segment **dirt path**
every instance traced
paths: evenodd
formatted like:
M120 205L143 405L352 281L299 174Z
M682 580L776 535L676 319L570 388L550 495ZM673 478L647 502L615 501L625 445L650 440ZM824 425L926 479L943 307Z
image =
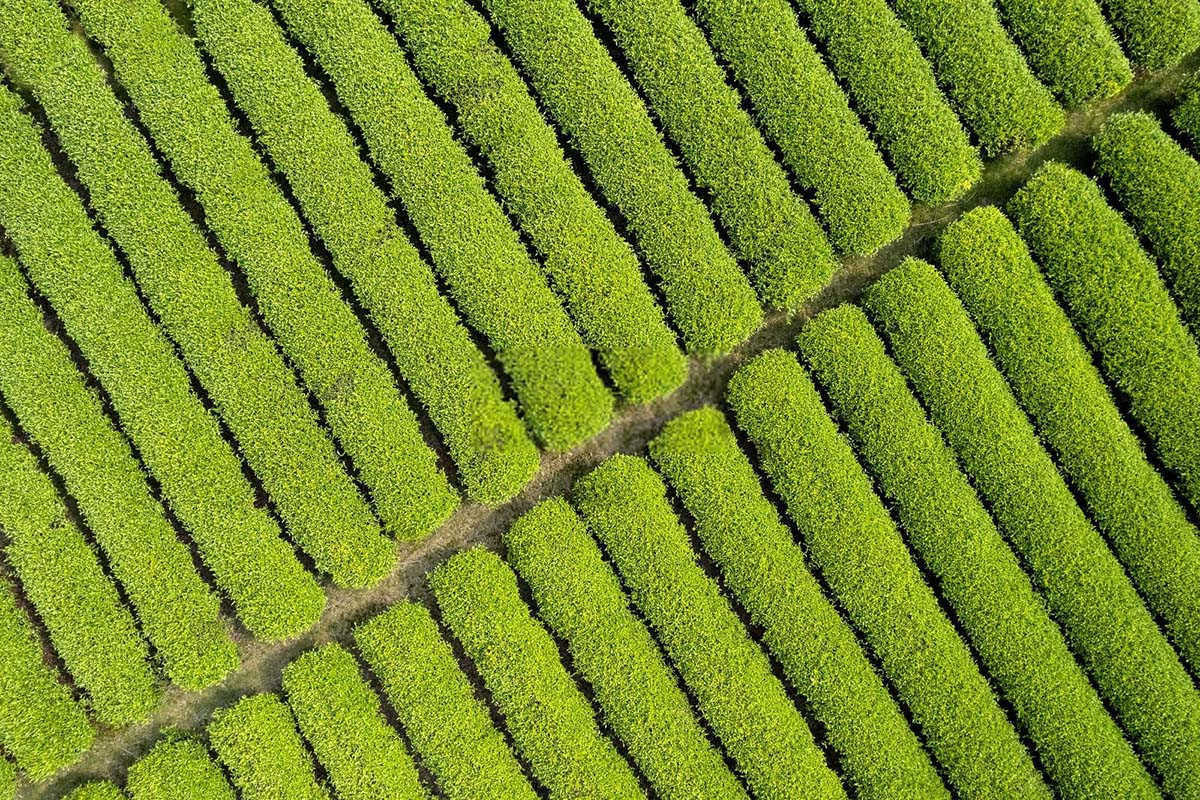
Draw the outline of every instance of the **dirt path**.
M512 520L540 500L566 491L575 477L616 452L638 453L666 420L684 411L721 400L726 379L744 361L765 348L787 345L808 316L856 296L862 287L909 255L926 256L931 240L955 217L977 205L1003 203L1042 162L1053 158L1086 168L1090 160L1089 138L1111 112L1143 108L1161 115L1174 99L1185 73L1200 64L1200 53L1193 53L1182 66L1140 79L1118 97L1096 107L1070 115L1064 132L1035 152L1001 158L989 164L980 183L959 202L933 208L918 205L904 237L868 259L846 259L830 284L797 315L772 314L761 329L732 354L705 362L692 361L688 381L673 394L650 405L624 408L606 431L566 454L545 456L535 478L518 497L496 510L466 504L426 541L404 546L392 574L368 592L328 588L328 604L318 624L304 636L283 643L267 644L238 633L242 666L220 685L196 694L169 688L158 710L143 724L102 733L78 765L49 782L18 789L17 800L47 800L57 798L86 778L108 777L123 781L127 767L151 747L163 729L202 730L214 710L250 693L278 690L282 668L302 651L329 640L346 641L352 626L402 598L425 599L424 574L454 552L476 544L499 549L500 536Z

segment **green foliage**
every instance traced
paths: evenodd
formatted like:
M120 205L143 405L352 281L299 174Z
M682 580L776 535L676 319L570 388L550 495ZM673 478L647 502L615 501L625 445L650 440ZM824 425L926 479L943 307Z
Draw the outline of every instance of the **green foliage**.
M542 116L516 69L489 40L490 27L464 0L381 0L414 60L416 70L432 89L454 106L457 123L486 159L492 180L506 206L543 256L543 265L589 345L596 351L618 391L631 402L646 402L676 389L687 375L687 363L641 275L637 258L570 168L551 128ZM710 339L726 322L726 309L718 304L720 298L687 281L663 281L664 295L686 342Z
M1200 695L1103 539L1087 520L987 352L958 300L930 264L911 258L866 289L866 304L934 423L940 428L972 482L1031 575L1051 612L1133 744L1173 797L1200 797Z
M88 390L62 342L44 327L42 314L27 296L28 286L12 259L0 258L0 389L24 428L66 484L138 614L143 629L171 679L185 688L198 689L218 681L238 664L237 652L219 617L219 602L195 571L191 555L153 497L126 441L110 424L98 398ZM0 222L15 243L37 287L51 298L62 321L109 392L127 429L151 444L150 436L160 436L164 447L212 424L188 389L186 374L157 329L153 326L111 253L92 229L77 196L58 178L29 120L17 111L13 95L0 92ZM185 428L177 421L186 414L194 425Z
M0 678L0 744L15 760L22 772L34 780L44 780L75 761L92 743L94 734L81 707L73 700L67 686L59 682L55 673L43 663L42 646L27 616L18 606L6 580L0 579L0 664L4 665Z
M445 622L479 672L519 751L551 798L640 798L645 797L627 764L599 730L591 708L563 666L555 642L530 613L519 594L515 575L496 554L476 547L453 556L431 573L428 579Z
M535 92L581 156L601 193L624 220L651 272L656 276L689 352L704 354L726 352L747 338L759 325L763 315L749 282L722 242L705 207L689 188L688 182L664 144L644 105L593 33L592 27L572 0L484 0L493 22L499 27Z
M601 541L637 607L641 611L695 699L697 706L757 798L845 798L844 790L824 760L804 720L773 673L765 655L751 639L717 585L698 566L687 535L667 501L663 482L639 457L616 455L576 482L572 498L592 533Z
M353 656L339 645L333 642L305 653L284 668L282 682L288 701L303 733L328 777L339 800L420 800L428 796L421 784L416 768L402 741L383 717L379 699L364 680Z
M963 120L974 132L985 154L990 155L1036 147L1058 133L1064 124L1065 116L1048 89L1037 81L1017 48L1001 24L996 11L989 0L891 0L896 12L917 39Z
M526 423L544 447L563 451L600 431L610 420L614 401L597 374L587 350L555 294L521 242L497 200L487 191L466 150L456 141L441 112L425 94L394 38L363 0L273 0L288 27L330 77L341 101L361 128L367 147L404 207L466 320L486 337L512 383Z
M982 169L979 155L936 83L933 72L910 33L897 18L885 0L797 0L813 36L820 41L833 70L844 84L858 111L866 118L903 184L916 200L938 204L955 199L979 179Z
M10 800L15 797L16 785L16 768L14 764L1 754L0 756L0 798L4 798L4 800Z
M229 772L242 800L329 800L329 793L316 782L311 760L300 739L291 712L276 695L265 693L246 697L234 705L217 711L207 726L207 735L212 748Z
M1129 412L1148 434L1165 466L1176 472L1184 494L1195 510L1200 510L1200 404L1200 357L1196 340L1190 337L1151 259L1143 251L1134 232L1117 211L1108 206L1099 188L1087 176L1053 161L1042 167L1010 201L1008 211L1088 345L1099 358L1100 367L1117 393L1128 399Z
M1132 70L1106 23L1096 0L1000 0L998 6L1012 35L1021 46L1033 70L1070 108L1112 96L1128 85L1132 78Z
M125 786L132 800L234 800L235 795L219 768L212 760L203 744L196 740L170 735L161 740L145 755L129 768Z
M563 499L553 497L521 516L504 535L509 561L529 586L541 617L569 649L572 666L589 685L609 727L616 733L659 796L666 798L748 798L707 738L644 624L633 615L621 585L579 517Z
M1048 615L1043 602L957 464L953 453L932 425L860 308L844 305L818 315L803 328L799 338L800 349L862 461L874 477L883 498L895 512L909 542L933 577L993 681L1008 701L1041 758L1043 769L1062 797L1083 800L1096 797L1155 798L1159 793L1075 660L1059 628Z
M790 352L769 349L746 364L732 377L726 394L739 425L753 443L764 468L800 531L807 550L840 605L871 646L953 788L966 797L1050 797L1047 788L988 685L912 559L886 508L873 491L871 483L825 410L809 376Z
M696 12L716 52L728 62L733 74L744 88L768 136L779 146L784 160L801 187L813 193L813 204L823 219L834 248L843 253L868 254L899 237L911 216L908 201L817 51L797 23L795 12L788 0L760 0L732 3L721 0L696 0Z
M1182 313L1196 338L1200 338L1200 164L1164 132L1155 118L1147 113L1123 113L1110 116L1093 141L1097 153L1096 172L1105 180L1142 235L1151 245Z
M763 640L781 665L792 687L801 695L824 730L825 739L838 754L843 776L862 800L891 800L905 797L946 798L950 796L923 749L846 623L842 620L808 570L803 554L763 493L758 478L720 411L708 406L673 418L650 444L651 455L694 520L696 534L721 571L722 581L763 631Z
M984 207L966 214L945 230L939 245L941 269L971 316L1024 409L1028 412L1045 442L1152 609L1166 624L1169 633L1193 671L1200 669L1200 536L1158 472L1148 462L1136 437L1119 413L1088 353L1008 220L996 208Z
M830 245L803 199L792 192L787 176L767 147L715 59L701 31L693 23L678 0L589 0L588 6L602 20L625 55L631 71L668 136L676 143L699 189L709 197L714 214L722 224L765 304L795 310L826 284L836 267Z
M1172 113L1173 120L1178 127L1191 138L1194 145L1200 146L1200 71L1191 75L1184 87L1182 100Z
M457 500L422 437L416 420L383 361L370 351L363 328L311 250L301 222L246 139L237 134L222 96L209 82L194 43L180 31L157 0L74 0L70 5L78 12L86 32L103 46L121 86L127 91L142 121L179 181L193 191L208 225L232 261L244 272L263 318L321 406L333 434L371 492L381 519L400 539L424 536L449 515ZM368 587L391 569L395 550L351 484L340 477L312 501L325 505L321 527L312 528L311 550L316 565L342 587ZM228 339L236 348L240 331Z
M504 400L500 384L447 301L439 294L432 273L398 226L381 190L377 188L344 123L330 110L320 89L305 73L304 63L286 42L268 10L252 0L194 0L191 18L201 39L275 165L289 179L305 216L331 253L335 267L348 278L390 346L400 371L442 434L470 496L493 504L505 501L522 488L536 469L539 457L512 405Z
M150 304L251 455L273 454L255 461L271 489L281 489L277 501L290 512L292 497L318 495L309 488L328 477L345 480L330 442L322 435L293 377L239 301L230 280L184 212L143 141L127 119L83 40L67 31L65 18L56 5L40 0L23 0L5 5L0 14L0 41L5 62L32 83L104 226L125 253ZM241 471L242 464L191 394L184 372L155 333L151 359L106 381L124 425L164 492L248 629L261 638L283 638L300 633L318 620L325 597L266 511L256 507L254 493ZM122 308L135 317L138 300L130 287L121 287L120 269L108 254L91 268L107 276L90 278L119 289ZM130 357L83 332L75 334L100 373L106 364ZM81 237L91 222L74 203L70 215ZM294 441L296 458L279 462L280 441ZM278 484L277 475L294 471L305 481ZM42 182L58 180L43 157ZM60 222L47 219L47 238L53 240ZM229 346L230 332L241 334L242 348ZM141 319L132 326L145 331L151 326ZM306 528L297 526L297 539L305 540Z
M1104 7L1110 22L1121 40L1126 52L1134 63L1149 70L1156 70L1177 64L1186 55L1200 45L1200 4L1195 0L1104 0Z
M13 432L6 423L0 425L0 486L4 486L4 502L0 504L0 532L9 540L4 553L47 632L54 648L76 684L86 692L93 715L105 725L120 726L146 718L159 700L156 681L148 663L148 652L131 616L78 527L68 517L67 510L48 477L41 472L32 454L22 445L11 440Z
M416 603L400 602L355 629L354 638L372 672L378 676L387 697L416 752L435 777L440 790L449 800L493 797L514 800L532 800L537 797L501 734L495 729L486 707L476 698L473 687L456 662L455 655L427 610Z
M106 781L94 781L79 786L65 796L64 800L126 800L126 795L113 783Z

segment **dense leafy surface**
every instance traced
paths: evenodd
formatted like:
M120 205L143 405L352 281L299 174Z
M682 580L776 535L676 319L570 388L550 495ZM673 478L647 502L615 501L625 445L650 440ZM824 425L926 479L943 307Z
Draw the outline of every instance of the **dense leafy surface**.
M0 7L0 798L295 800L692 798L1200 799L1200 437L1198 125L1178 63L1200 42L1200 0L65 0L14 0Z

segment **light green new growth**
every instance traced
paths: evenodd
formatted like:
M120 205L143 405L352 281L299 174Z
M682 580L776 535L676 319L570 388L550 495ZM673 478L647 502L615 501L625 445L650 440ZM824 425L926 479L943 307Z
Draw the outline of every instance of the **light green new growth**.
M900 22L885 0L797 0L811 34L820 41L834 73L841 79L856 108L869 123L876 140L887 153L900 181L916 200L939 204L955 199L979 179L982 169L980 157L936 82L931 68L910 33Z
M125 787L132 800L235 800L235 795L221 771L209 756L202 742L186 738L176 738L169 734L129 768Z
M803 554L763 493L758 478L720 411L707 407L675 417L649 445L652 457L695 522L695 530L706 554L718 564L724 584L763 630L763 640L779 662L793 689L803 697L831 747L837 752L844 777L861 800L897 800L909 797L949 799L949 794L913 732L856 639L809 572Z
M1200 535L1157 471L1148 463L1139 441L1122 418L1092 360L1010 222L995 207L982 207L963 216L945 230L939 244L941 269L970 314L997 363L1066 477L1080 494L1092 516L1154 612L1165 622L1168 632L1194 672L1200 670Z
M94 734L81 707L73 699L68 688L43 661L42 645L28 617L17 605L8 581L0 578L0 665L4 666L0 679L0 745L13 757L23 773L34 780L44 780L75 761L92 743Z
M779 146L783 159L803 189L813 192L813 204L822 218L834 248L842 253L869 254L900 236L908 222L911 208L844 94L796 20L796 13L788 0L755 0L746 3L723 0L696 0L696 13L715 51L727 61L735 78L743 86L767 135Z
M873 649L952 788L967 797L1051 797L1048 789L966 646L940 608L889 515L850 448L826 412L811 380L792 354L778 349L765 351L734 373L726 394L739 426L754 444L763 467L799 530L806 548L840 606Z
M464 0L379 0L379 4L389 13L423 80L454 107L457 123L486 159L491 179L507 208L542 255L544 268L564 299L585 340L598 354L617 390L631 402L646 402L676 389L688 373L685 359L641 275L637 258L571 169L557 141L515 68L489 41L489 25ZM718 333L728 316L717 295L706 295L696 282L663 280L662 288L685 342L702 341Z
M65 796L64 800L127 800L126 795L113 783L106 781L93 781L80 786Z
M1129 84L1133 77L1130 66L1106 23L1097 0L999 0L998 7L1011 33L1023 49L1033 70L1070 108L1112 96Z
M387 528L401 540L425 536L448 516L457 500L422 437L417 421L384 362L370 350L364 329L312 251L301 222L246 139L236 132L223 98L209 82L194 43L177 28L164 7L155 0L71 0L87 33L103 46L120 84L129 94L141 120L180 182L191 189L204 213L205 221L236 266L244 273L265 322L324 411L324 418L369 491ZM351 483L339 478L325 500L324 550L316 565L341 586L359 588L371 585L389 571L394 561L394 548ZM236 333L229 346L238 346Z
M191 17L204 44L275 165L288 177L302 210L332 255L334 266L348 278L390 346L399 369L441 433L470 497L490 503L504 502L521 489L536 469L539 458L512 406L503 399L500 384L447 301L438 292L432 273L398 226L382 192L376 186L343 121L330 110L320 88L306 75L303 60L287 43L268 10L252 0L196 0Z
M1117 114L1110 116L1092 142L1097 152L1096 172L1109 186L1141 234L1152 247L1185 321L1190 324L1193 337L1200 340L1200 163L1164 132L1155 118L1147 112Z
M1103 539L1085 517L989 355L962 306L932 265L910 258L867 289L864 302L935 425L942 431L967 475L1025 565L1052 614L1130 740L1169 795L1180 798L1200 798L1200 694Z
M699 28L691 21L679 0L588 0L588 6L604 23L629 62L630 69L669 138L676 143L700 190L706 193L719 220L748 271L762 301L773 307L796 309L824 286L837 267L829 243L804 201L792 191L786 174L776 161L722 71Z
M897 14L917 39L961 117L974 132L985 154L992 156L1013 150L1031 149L1045 142L1060 131L1066 116L1046 87L1035 78L1018 49L1002 26L990 0L890 0Z
M437 779L439 789L450 800L474 798L507 798L513 800L533 800L536 796L512 753L456 662L454 653L424 606L410 602L401 602L354 629L354 641L379 681L416 752Z
M536 796L504 738L494 726L486 708L475 695L473 687L456 662L454 653L427 610L417 603L401 602L356 628L353 635L366 663L377 677L413 748L434 776L441 792L450 800L474 798L506 798L510 800L533 800Z
M301 732L310 745L340 800L424 800L429 796L421 784L416 768L402 741L383 716L379 698L365 681L353 656L338 644L332 643L304 653L283 669L282 685Z
M347 480L289 371L239 302L228 277L191 224L143 140L128 121L82 39L67 31L67 22L57 5L43 0L17 0L0 8L0 46L6 66L33 86L102 223L125 254L150 305L253 460L287 518L296 518L291 500L298 495L319 497L324 478ZM175 364L168 345L156 336L140 369L122 373L124 385L106 383L124 425L178 517L193 536L220 589L230 597L241 621L257 636L274 640L298 634L317 622L325 601L315 579L303 568L266 509L258 508L237 454L222 440L218 426L205 414L187 386L188 376ZM130 358L83 333L74 333L100 373L108 362ZM120 268L110 255L90 268L111 277L90 279L120 286ZM281 441L293 442L299 459L277 460ZM131 310L139 302L130 287L122 287L120 308ZM80 231L91 225L82 209L71 212ZM302 543L310 540L310 526L295 525L295 537ZM40 179L48 183L59 180L47 168ZM277 479L281 471L290 474L282 486ZM48 225L51 238L58 223ZM304 481L290 478L293 469Z
M196 572L190 554L150 491L125 439L111 425L97 396L87 389L64 344L45 328L42 314L27 296L28 286L12 259L0 257L0 391L20 422L66 485L126 592L170 679L188 689L199 689L217 682L238 664L237 651L219 616L219 601ZM174 420L187 414L201 432L212 423L190 391L183 368L150 320L112 254L92 228L77 196L59 179L29 119L17 111L15 97L5 90L0 96L0 222L14 242L36 286L53 302L58 316L109 393L126 428L140 435L163 437L159 444L167 451L170 440L194 432Z
M74 683L86 693L88 706L98 722L120 727L147 717L160 697L155 677L149 665L147 648L136 628L133 619L79 528L68 516L66 508L48 477L42 473L32 453L13 439L14 431L5 423L0 425L0 486L4 486L4 502L0 504L0 534L8 539L3 554L19 578L25 596L31 602Z
M1183 493L1194 509L1200 511L1200 405L1200 356L1195 339L1189 336L1155 266L1122 216L1108 205L1099 187L1084 175L1060 163L1051 162L1042 167L1010 201L1007 210L1098 361L1113 389L1128 400L1129 413L1145 430L1166 467L1176 472Z
M689 352L704 354L726 352L744 340L761 324L762 311L748 280L722 242L704 205L693 193L650 118L644 105L595 35L591 25L572 0L484 0L493 23L497 25L538 98L579 153L597 187L623 221L651 272L656 276Z
M246 697L234 705L217 711L207 726L207 736L212 748L229 773L243 800L329 800L329 793L317 783L312 762L300 739L291 712L276 695L265 693Z
M1200 44L1200 4L1195 0L1105 0L1104 9L1131 60L1136 64L1149 70L1159 70L1176 64Z
M802 354L885 500L894 510L910 544L931 574L1000 693L1006 698L1041 759L1042 767L1063 798L1082 800L1099 797L1158 798L1159 793L1080 668L1029 579L955 461L953 452L930 422L862 311L854 306L842 306L819 314L802 329L798 342Z
M634 605L640 610L695 699L696 705L735 763L753 795L764 800L811 798L845 798L844 790L814 742L812 734L758 646L751 639L718 586L698 566L685 531L667 501L662 480L638 457L616 455L577 481L571 499L615 565Z
M509 561L528 585L542 619L568 647L574 669L587 682L608 726L616 733L657 794L667 800L702 799L748 800L746 794L709 742L646 627L632 613L622 587L581 520L563 498L551 498L522 515L504 535Z
M429 581L444 620L476 668L513 739L515 747L552 800L584 797L601 800L645 797L627 763L598 728L592 709L561 663L556 644L520 598L515 574L493 553L476 547L451 557L430 574Z
M611 419L613 398L601 382L587 350L558 299L509 222L499 202L488 191L464 147L456 139L441 112L427 96L409 66L398 43L363 0L273 0L287 26L329 76L339 98L362 131L368 150L388 179L467 322L486 337L512 383L524 420L537 439L550 450L566 450L603 429Z

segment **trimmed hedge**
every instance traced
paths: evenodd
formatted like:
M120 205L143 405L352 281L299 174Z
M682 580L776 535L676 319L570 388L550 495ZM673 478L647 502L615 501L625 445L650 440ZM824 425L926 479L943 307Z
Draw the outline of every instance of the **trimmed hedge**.
M4 486L4 502L0 504L0 530L9 541L3 551L49 636L55 650L78 687L86 692L89 708L98 721L116 728L146 718L160 699L155 677L148 663L148 651L130 613L78 527L72 522L55 488L26 447L12 439L14 432L6 423L0 425L0 486Z
M1181 130L1191 138L1193 145L1200 146L1200 71L1191 75L1184 87L1182 100L1172 113L1172 119Z
M601 541L631 596L684 681L705 719L737 766L751 792L759 798L845 798L843 787L815 744L811 732L758 646L752 641L720 589L697 564L686 533L666 499L663 482L640 457L616 455L575 482L572 499L592 533Z
M1136 64L1149 70L1156 70L1177 64L1186 55L1200 45L1200 4L1193 0L1104 0L1105 12L1131 60Z
M507 798L511 800L533 800L536 796L503 736L496 730L485 706L476 698L474 688L457 664L454 653L425 607L411 602L399 603L354 629L355 641L369 667L379 680L415 751L436 779L440 791L451 800L473 798Z
M867 800L891 800L904 797L949 798L949 794L913 732L851 631L808 571L803 554L761 490L759 480L720 411L707 406L671 419L649 446L655 465L665 476L695 522L695 530L707 554L719 566L723 582L763 632L763 640L779 662L792 688L801 695L824 732L824 738L838 755L840 768L855 796Z
M419 800L428 796L420 781L417 770L402 741L383 716L379 699L362 677L359 665L352 655L335 642L303 653L283 669L282 686L302 733L311 746L339 800Z
M129 768L126 780L126 789L133 800L235 800L235 795L218 766L213 762L203 744L197 741L168 734L145 755Z
M820 41L833 70L847 90L855 106L871 126L874 137L887 154L902 184L916 200L936 204L954 200L979 179L982 169L980 157L959 120L938 87L929 63L925 59L910 32L901 24L885 0L797 0L810 32Z
M43 0L19 0L0 9L0 45L6 65L30 80L102 223L125 254L150 305L251 456L286 451L278 442L294 440L300 460L254 459L270 489L281 489L278 504L294 512L290 500L298 494L320 495L309 488L327 476L345 481L334 452L287 368L239 302L228 276L191 224L146 145L126 117L82 39L69 31L60 8ZM65 303L71 279L106 286L115 305L100 300L91 313L127 317L128 327L141 333L142 362L126 352L132 342L92 336L83 319L67 317L68 325L113 398L116 411L170 505L188 531L246 627L257 637L278 639L296 635L317 622L326 598L266 510L258 507L239 458L193 394L171 348L146 317L131 286L123 286L121 266L97 240L89 246L92 265L70 265L76 276L43 281L53 303ZM90 220L65 187L57 193L76 236L93 239ZM49 185L60 180L45 156L37 161L37 180ZM45 236L52 243L65 220L45 218ZM305 481L278 483L278 474L295 469ZM238 332L243 348L230 347L230 332ZM305 528L297 527L297 538L304 541ZM26 125L31 141L39 133ZM125 368L110 365L132 360Z
M272 0L287 25L331 79L338 96L359 126L371 155L389 180L468 323L486 336L513 385L526 424L545 448L563 451L599 432L611 421L613 399L596 372L589 353L559 301L513 229L498 201L489 193L464 147L456 140L441 111L425 94L394 37L363 0Z
M945 230L939 244L941 269L972 317L996 361L1045 442L1152 609L1166 623L1167 631L1193 670L1200 673L1200 567L1200 536L1158 472L1149 464L1136 437L1121 416L1090 357L1011 224L996 208L985 207L969 212Z
M634 403L646 402L676 389L687 375L687 363L644 281L634 251L619 235L570 167L552 129L544 119L517 71L489 40L490 26L463 0L380 0L413 58L415 69L429 86L455 108L457 123L486 159L492 181L509 211L543 257L543 265L589 345L595 350L619 394ZM714 295L704 295L691 281L663 282L662 288L685 341L703 340L719 333L729 317Z
M237 134L224 100L208 80L193 41L182 33L162 5L154 0L70 0L88 34L104 47L118 82L127 91L142 121L179 181L191 189L204 212L205 221L236 266L244 272L266 324L324 411L324 419L366 486L385 525L400 539L420 538L446 519L458 499L438 469L435 454L425 445L417 421L384 362L371 351L362 326L312 251L300 220L247 140ZM395 550L352 485L339 478L325 502L323 525L312 532L313 561L339 585L356 588L370 586L389 571L394 562Z
M1020 554L1053 615L1131 741L1171 796L1200 797L1200 695L1107 545L1085 517L988 354L960 303L930 264L910 258L867 289L864 300L933 421L940 428L1014 549Z
M992 680L1011 705L1020 726L1032 741L1047 776L1062 797L1083 800L1100 797L1155 798L1158 791L1080 668L1015 555L1000 534L939 432L932 425L860 308L843 305L818 315L802 328L797 344L838 419L845 427L863 464L872 474L885 502L893 509L912 547L936 580L939 593L948 602Z
M603 21L628 61L629 68L668 137L676 143L699 189L707 195L714 212L748 271L764 304L795 310L826 284L837 266L829 242L803 199L791 191L787 175L776 161L746 111L741 108L739 94L729 86L704 37L677 0L588 0L587 6Z
M1050 793L983 676L912 559L886 508L873 491L870 482L827 413L808 375L790 352L770 349L747 363L731 379L726 394L739 425L755 446L764 469L802 535L807 550L841 606L872 647L953 789L967 797L1050 797Z
M998 6L1010 32L1022 48L1030 65L1039 78L1061 98L1067 107L1074 108L1090 101L1111 97L1129 84L1133 76L1128 62L1107 25L1096 0L1000 0Z
M196 572L191 555L153 496L125 438L111 425L97 396L87 388L62 341L45 329L43 315L27 296L29 287L14 261L2 256L0 268L0 390L22 426L62 478L128 596L169 677L184 688L199 689L219 681L238 664L238 653L220 617L220 602ZM126 379L169 388L172 372L179 380L182 369L123 278L112 255L92 229L76 196L59 180L47 181L53 168L27 118L17 112L11 93L0 91L0 223L16 244L39 289L49 294L61 319L121 408L144 409ZM195 403L195 398L184 393L180 403ZM180 433L172 423L162 434Z
M1097 153L1096 172L1108 185L1156 255L1185 321L1189 323L1195 338L1200 339L1200 164L1163 131L1156 119L1147 112L1117 114L1110 116L1092 142Z
M1128 399L1129 411L1150 437L1163 463L1177 474L1183 492L1194 509L1200 510L1200 403L1200 357L1196 340L1190 337L1152 261L1142 249L1134 232L1120 215L1107 204L1099 188L1083 174L1052 161L1041 168L1009 202L1008 211L1088 345L1098 357L1102 369L1115 390Z
M400 371L439 429L470 497L494 504L508 500L524 486L538 466L539 457L512 405L504 400L499 382L447 301L439 294L432 273L401 230L343 122L329 108L320 88L306 75L303 61L286 41L268 10L252 0L199 0L191 4L191 18L199 36L278 170L288 177L303 212L332 255L334 266L347 276L389 344Z
M246 697L232 706L218 710L207 725L207 736L212 748L228 771L243 800L329 800L330 794L317 783L312 762L300 739L292 714L275 694L264 693Z
M920 44L961 117L974 132L985 154L992 156L1008 151L1029 149L1042 144L1060 131L1066 116L1046 87L1035 78L1021 54L1001 24L996 11L989 0L891 0L893 7Z
M619 581L577 514L561 497L544 501L517 519L504 535L509 561L528 585L541 618L568 647L573 668L587 682L608 726L615 732L658 795L664 798L748 798L745 792L711 744L693 714L688 701L643 623L633 615Z
M867 254L900 237L910 218L909 203L832 75L796 20L795 11L787 0L758 0L748 3L730 3L719 0L697 0L695 10L716 52L728 63L735 78L743 87L767 135L777 144L787 165L801 186L813 194L813 204L824 222L833 247L842 253Z
M513 739L515 747L529 765L534 776L553 798L641 798L645 797L627 763L599 729L591 707L561 663L556 643L534 618L520 596L515 575L497 555L477 547L456 554L435 569L428 578L444 620L476 668Z
M21 771L33 780L46 780L58 770L71 764L91 745L94 735L82 708L74 701L68 688L43 661L42 644L26 614L19 607L7 581L0 578L0 664L4 665L0 678L0 744L15 760Z
M106 781L94 781L81 785L65 796L64 800L126 800L126 795L113 783Z
M601 193L621 217L651 272L656 276L689 352L705 354L726 352L746 339L762 322L762 311L749 282L723 243L705 207L692 192L641 101L595 35L589 22L571 0L484 0L493 23L497 25L539 99L580 154ZM703 326L685 323L692 318L705 320Z

